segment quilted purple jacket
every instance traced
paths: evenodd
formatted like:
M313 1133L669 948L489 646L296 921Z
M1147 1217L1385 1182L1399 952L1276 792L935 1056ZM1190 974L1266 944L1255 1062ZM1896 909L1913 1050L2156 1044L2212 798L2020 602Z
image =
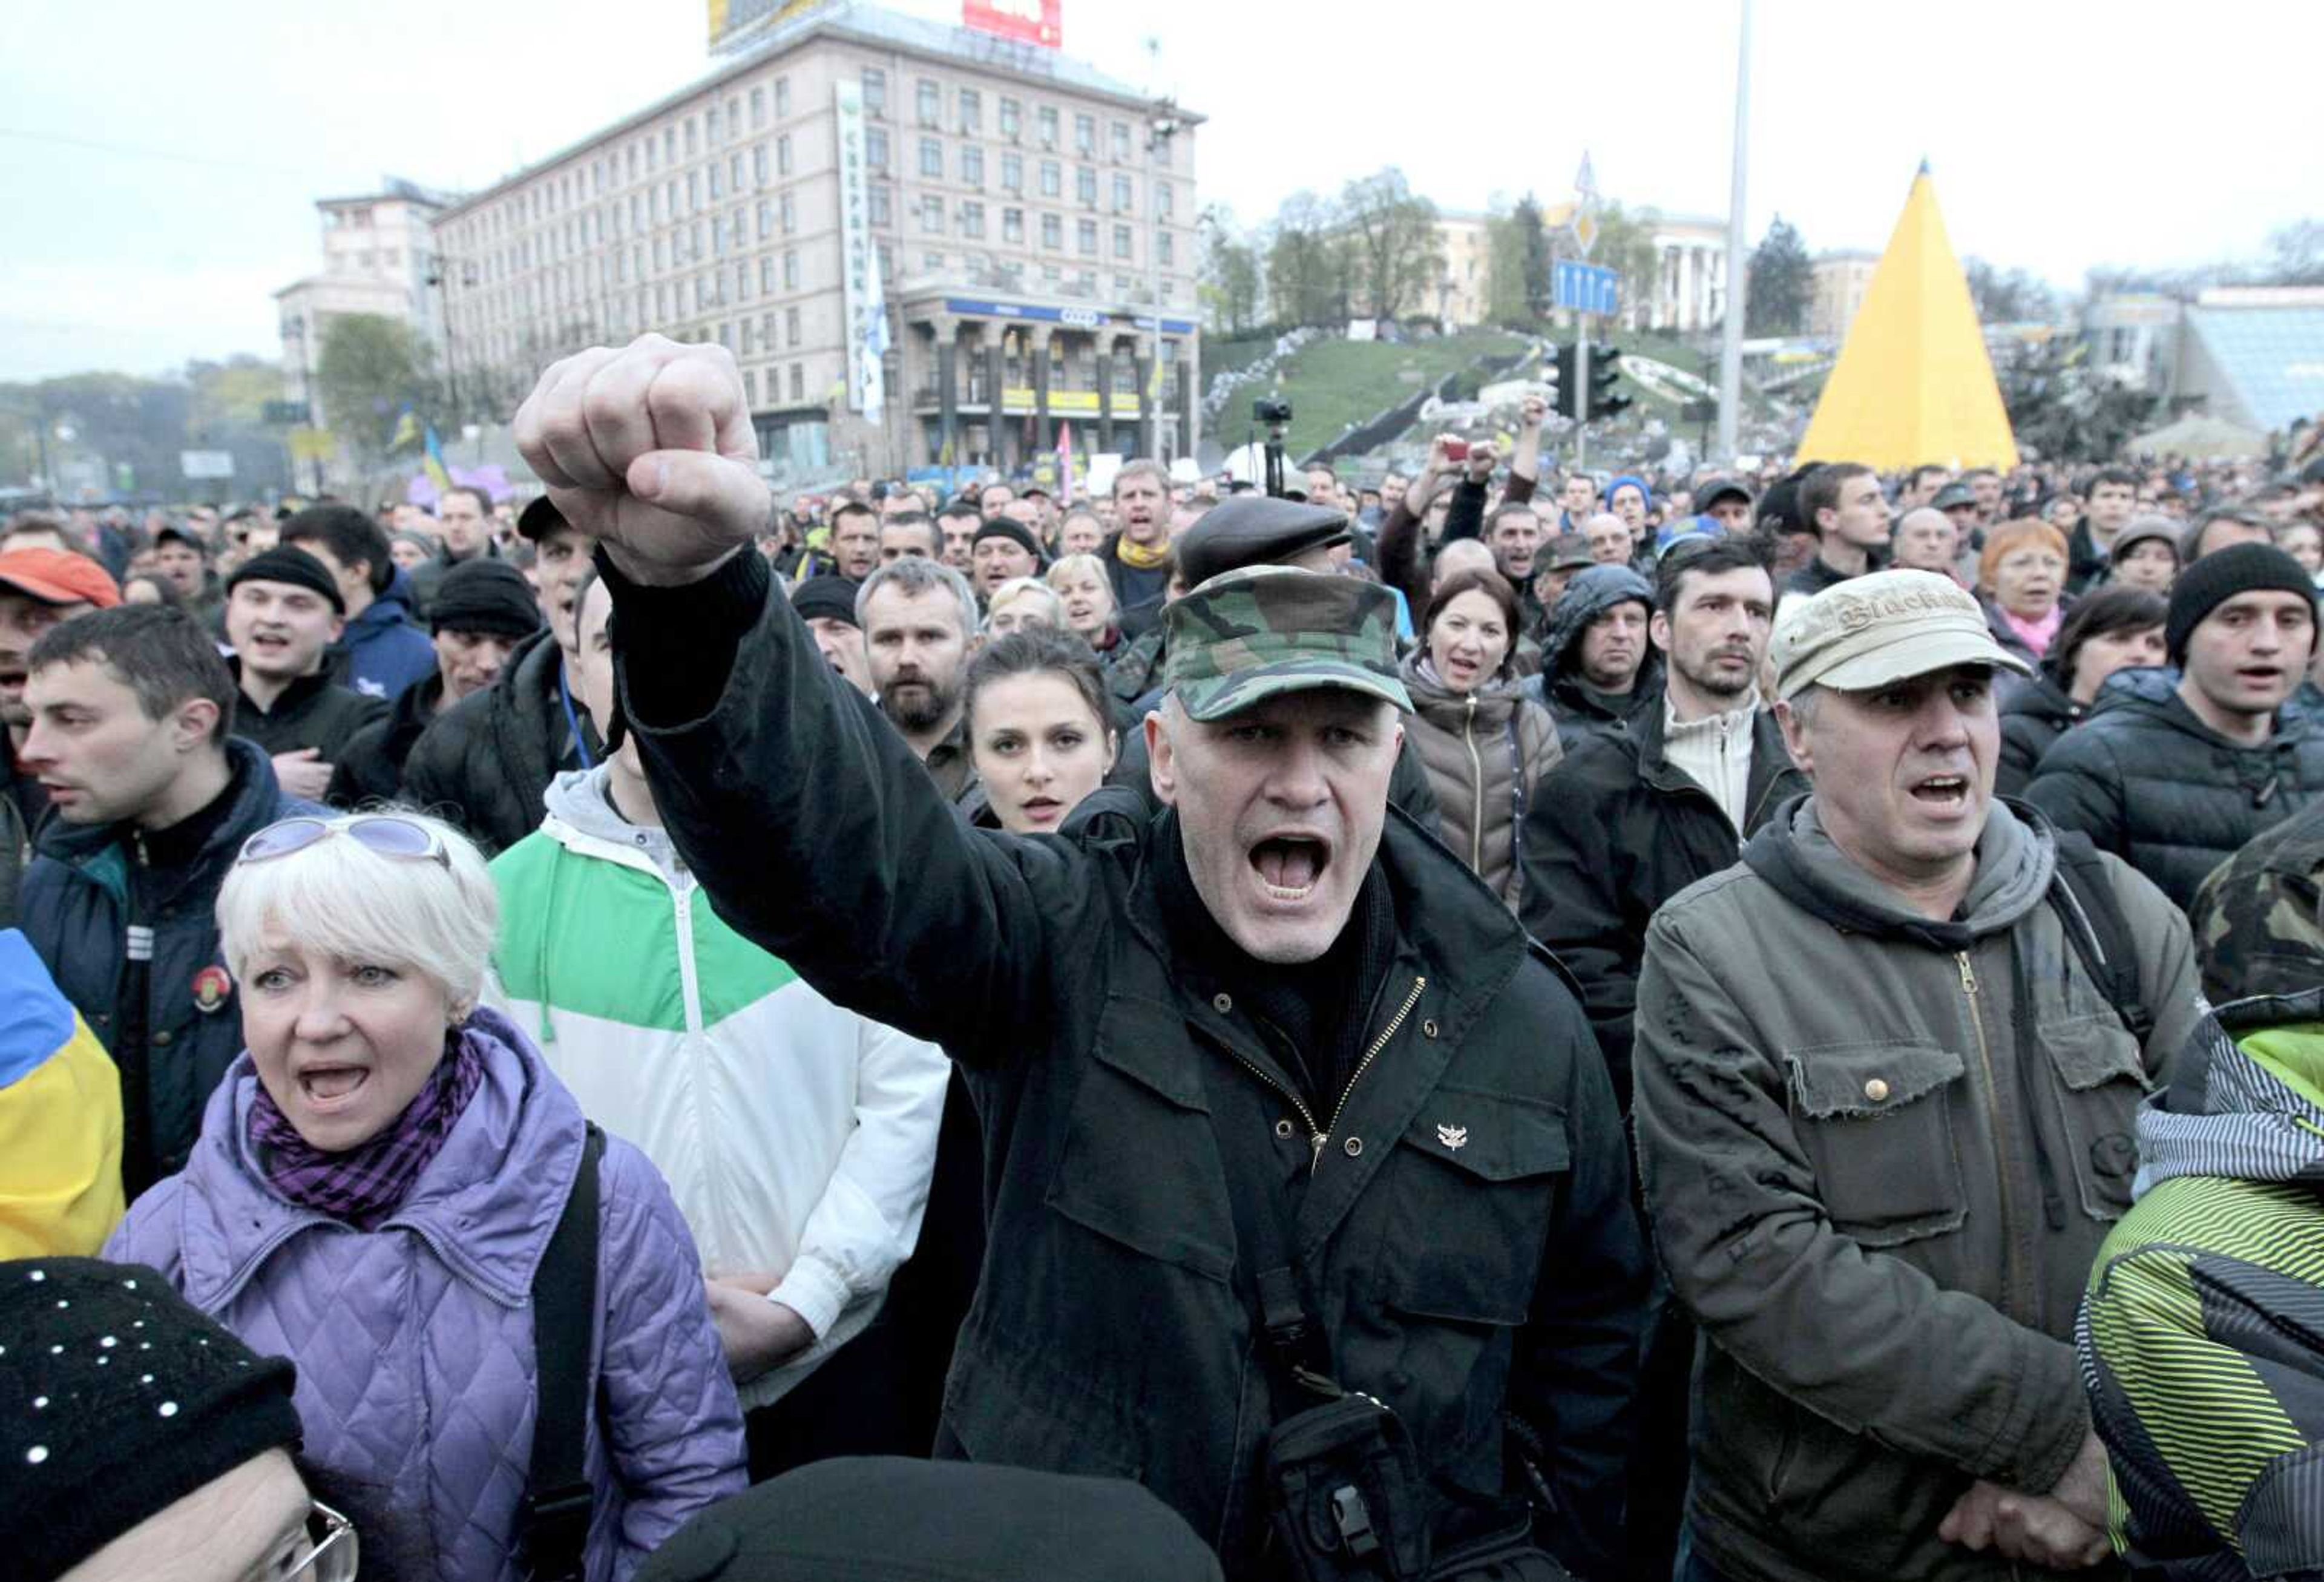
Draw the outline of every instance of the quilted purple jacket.
M285 1201L267 1185L248 1149L247 1119L258 1081L244 1052L212 1095L188 1167L143 1195L106 1246L106 1257L151 1264L259 1352L293 1358L307 1457L366 1493L365 1506L405 1522L381 1548L404 1551L404 1573L475 1582L522 1577L513 1552L536 1415L530 1283L576 1175L585 1135L582 1111L515 1026L486 1008L466 1025L487 1055L484 1081L400 1211L370 1234ZM638 1150L609 1135L602 1159L599 1311L593 1343L594 1410L585 1462L595 1499L585 1559L588 1582L619 1582L696 1510L746 1485L739 1404L703 1294L701 1271L688 1232L660 1175Z

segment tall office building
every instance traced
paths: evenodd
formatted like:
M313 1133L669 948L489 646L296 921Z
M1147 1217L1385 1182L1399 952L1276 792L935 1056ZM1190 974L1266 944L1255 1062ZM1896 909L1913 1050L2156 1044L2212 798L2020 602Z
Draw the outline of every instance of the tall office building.
M726 345L739 361L761 448L779 476L832 469L885 474L946 460L1011 467L1055 444L1059 423L1074 423L1076 448L1176 456L1194 450L1198 392L1194 135L1203 117L1156 101L1054 51L858 4L784 14L687 87L440 213L435 223L452 372L474 391L506 391L568 351L649 331Z

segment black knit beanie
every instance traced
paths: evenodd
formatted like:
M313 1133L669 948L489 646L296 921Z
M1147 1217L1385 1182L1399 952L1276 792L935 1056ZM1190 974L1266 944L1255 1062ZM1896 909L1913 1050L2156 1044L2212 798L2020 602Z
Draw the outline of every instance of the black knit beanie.
M539 603L523 574L507 562L482 556L453 566L440 580L429 607L430 630L491 634L521 639L538 630L542 624Z
M223 1327L191 1307L151 1267L86 1258L45 1257L0 1262L0 1550L7 1574L38 1578L60 1575L151 1516L271 1449L296 1449L302 1431L292 1401L294 1369L284 1358L261 1358Z
M1007 538L1020 545L1039 562L1043 557L1040 545L1031 530L1013 519L1003 517L992 517L987 519L975 533L971 544L993 537Z
M2239 594L2255 591L2281 591L2297 593L2308 600L2313 613L2317 591L2308 573L2288 553L2269 544L2246 543L2202 556L2181 570L2171 590L2165 630L2167 659L2172 666L2183 666L2187 645L2193 630L2219 604Z
M854 579L833 575L820 575L805 580L790 590L791 603L802 620L834 619L860 627L856 611L857 595L862 584Z
M287 584L310 590L326 600L336 612L345 615L344 599L334 577L317 557L296 546L281 546L260 552L243 563L226 581L227 593L244 582L259 581Z

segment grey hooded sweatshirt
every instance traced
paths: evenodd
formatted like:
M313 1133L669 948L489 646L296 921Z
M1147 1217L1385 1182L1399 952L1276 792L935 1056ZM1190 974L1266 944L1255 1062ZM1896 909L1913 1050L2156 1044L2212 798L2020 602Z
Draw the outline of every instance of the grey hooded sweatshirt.
M1811 795L1782 809L1746 847L1742 863L1682 891L1649 926L1636 1016L1636 1123L1648 1211L1673 1288L1708 1340L1696 1407L1689 1520L1707 1560L1737 1578L2004 1577L2009 1563L1940 1541L1936 1527L1974 1479L2044 1493L2063 1475L2090 1429L2070 1338L2082 1282L2107 1229L2130 1205L2135 1113L2199 1017L2196 966L2184 919L2145 878L2109 858L2103 866L2136 948L2142 998L2156 1020L2143 1046L2103 994L2066 929L2094 932L2057 874L2054 834L2038 814L1995 803L1976 850L1977 874L1955 920L1930 922L1848 857L1824 832Z

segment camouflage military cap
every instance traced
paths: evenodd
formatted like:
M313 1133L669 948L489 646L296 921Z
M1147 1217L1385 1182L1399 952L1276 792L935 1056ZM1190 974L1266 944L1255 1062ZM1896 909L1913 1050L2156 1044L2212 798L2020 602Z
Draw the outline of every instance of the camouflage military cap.
M1277 694L1335 686L1376 697L1408 712L1413 706L1397 671L1395 600L1386 588L1363 579L1263 565L1224 573L1204 583L1165 608L1167 657L1164 680L1191 717L1206 722L1225 718Z

